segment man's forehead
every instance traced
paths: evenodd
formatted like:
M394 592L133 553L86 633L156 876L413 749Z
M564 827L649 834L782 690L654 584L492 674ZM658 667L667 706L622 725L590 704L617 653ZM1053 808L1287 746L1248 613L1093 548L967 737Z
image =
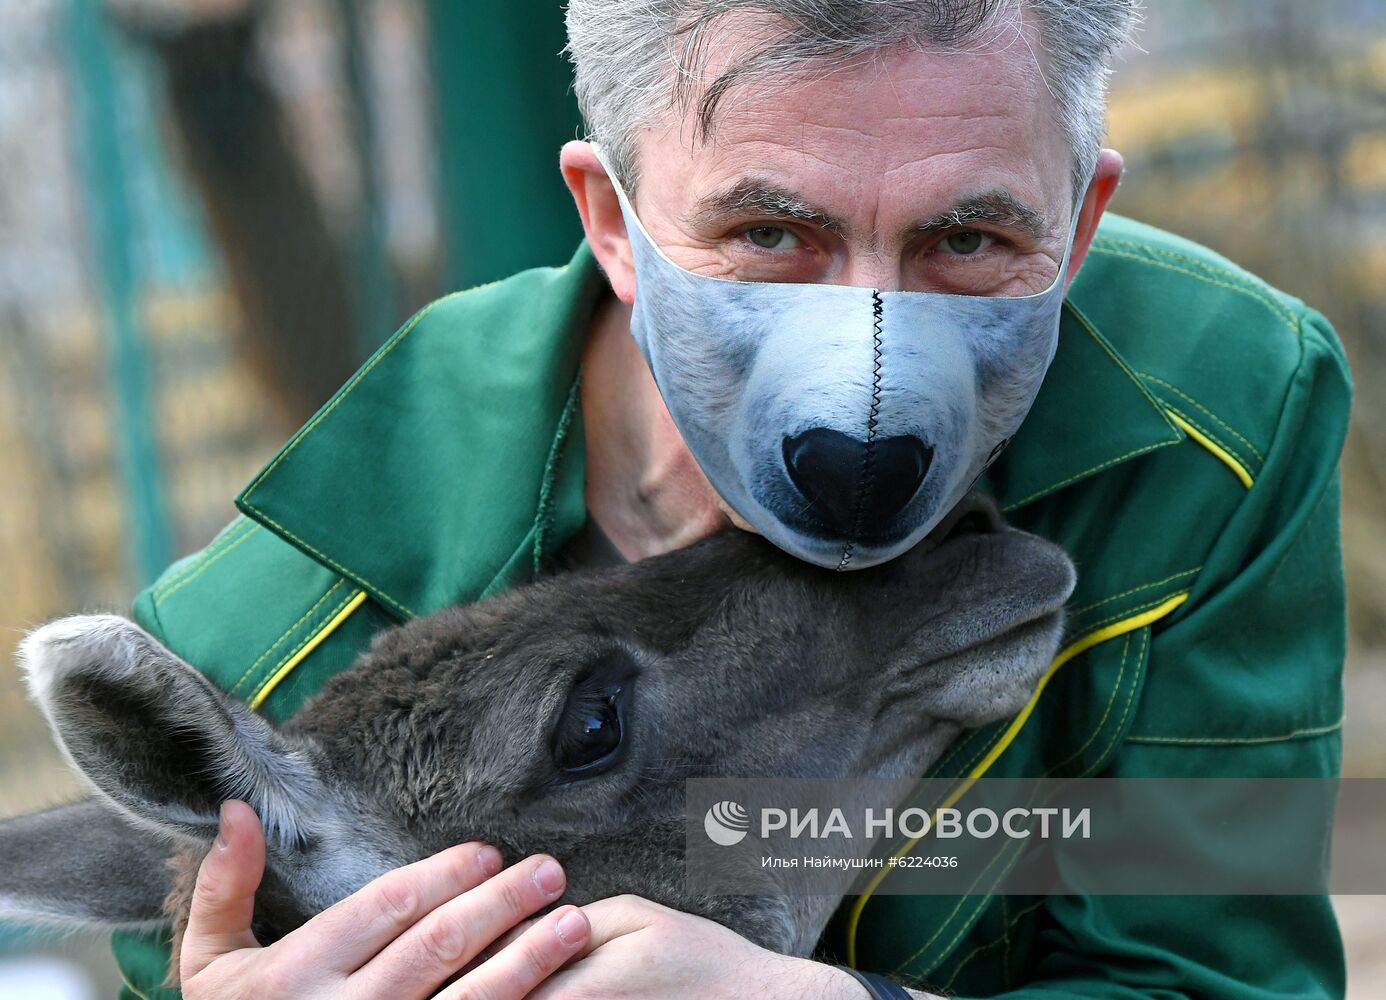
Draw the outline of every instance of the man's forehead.
M827 71L790 75L784 79L747 78L719 104L711 134L693 142L686 122L650 139L641 156L685 158L686 187L678 199L687 208L693 199L766 200L770 193L790 194L783 205L794 210L807 206L834 217L878 211L883 194L908 203L901 213L924 218L963 208L984 195L1003 194L1017 205L1058 216L1067 197L1072 152L1057 122L1052 101L1027 46L1019 44L976 51L937 52L906 46Z
M1037 22L1017 3L981 32L959 43L942 45L913 37L855 54L834 56L829 48L820 59L762 62L773 50L777 28L759 15L744 12L724 14L699 47L710 56L696 67L684 67L680 106L691 116L705 111L709 117L696 123L720 134L744 121L769 114L807 122L804 112L817 116L845 109L849 125L859 127L894 117L929 117L971 109L994 113L998 108L1018 112L1022 118L1030 108L1053 109L1053 94L1040 59L1043 47ZM689 129L685 135L700 137L698 129Z

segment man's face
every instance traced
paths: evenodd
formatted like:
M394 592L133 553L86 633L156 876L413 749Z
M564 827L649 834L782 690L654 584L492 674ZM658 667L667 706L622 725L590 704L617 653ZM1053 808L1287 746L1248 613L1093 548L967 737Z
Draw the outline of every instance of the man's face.
M1014 23L960 51L924 51L906 44L836 68L743 78L726 93L714 112L710 137L698 134L691 111L638 135L634 209L651 239L678 268L705 276L751 282L852 286L878 293L929 292L984 298L1038 297L1056 282L1071 231L1075 234L1065 280L1075 275L1121 171L1120 157L1105 150L1074 225L1073 153L1033 53L1043 51L1033 29ZM670 372L697 373L681 392L683 434L724 497L707 485L708 501L748 528L731 504L792 551L827 565L842 544L860 566L889 557L937 521L1028 410L1054 332L998 326L995 310L939 306L906 331L893 307L881 306L873 345L870 303L848 315L804 314L793 294L761 299L751 315L703 315L706 328L665 337L661 351ZM561 159L595 254L623 303L637 300L632 237L606 172L588 143L566 145ZM717 54L704 71L707 82L756 49L754 23L728 17L707 49ZM687 303L663 303L653 285L645 307L687 316ZM677 436L664 405L641 418Z
M908 45L814 79L752 79L735 87L717 109L711 141L693 143L688 120L642 134L638 149L640 178L635 207L651 236L674 262L695 273L742 280L834 283L900 290L995 296L1028 295L1050 286L1063 256L1072 203L1070 147L1057 123L1054 104L1031 54L1039 45L1010 31L974 52L921 52ZM728 44L726 59L737 56L736 44ZM723 26L730 43L736 27Z

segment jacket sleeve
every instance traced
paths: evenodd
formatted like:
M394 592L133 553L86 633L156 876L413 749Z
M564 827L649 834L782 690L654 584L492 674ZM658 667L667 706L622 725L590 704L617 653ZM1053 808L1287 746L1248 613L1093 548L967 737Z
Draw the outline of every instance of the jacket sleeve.
M1128 735L1102 777L1336 777L1340 772L1343 668L1346 634L1337 463L1348 423L1350 384L1341 346L1323 318L1310 310L1301 321L1301 361L1287 390L1262 473L1221 532L1179 619L1153 637L1145 689ZM1053 997L1210 998L1229 1000L1341 997L1346 989L1343 946L1327 896L1185 896L1051 896L1016 917L1007 928L1003 962L1024 954L1027 968L1006 969L1007 1000ZM1178 827L1189 851L1198 851L1199 821L1192 816ZM1322 817L1323 835L1328 836L1332 817Z

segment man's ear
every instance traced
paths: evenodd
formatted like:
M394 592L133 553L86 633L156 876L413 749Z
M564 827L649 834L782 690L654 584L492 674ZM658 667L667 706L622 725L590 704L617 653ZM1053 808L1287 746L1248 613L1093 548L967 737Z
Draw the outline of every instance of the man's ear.
M133 927L155 924L164 919L161 906L171 887L172 873L166 862L172 852L168 838L134 825L101 800L91 799L0 822L0 917L24 922Z
M137 823L209 844L216 834L220 804L231 797L248 802L260 816L269 842L289 846L305 839L304 824L322 798L322 783L306 749L290 742L261 717L221 690L132 622L116 616L74 616L51 623L27 636L18 653L31 691L69 760L94 789Z
M1123 159L1116 150L1104 149L1100 151L1095 171L1079 209L1079 218L1075 233L1073 249L1070 255L1065 287L1072 283L1082 266L1095 235L1102 216L1118 188L1124 167Z
M560 166L565 181L573 196L585 230L587 240L619 299L627 305L633 304L635 292L635 274L631 247L615 188L589 142L575 140L566 143L561 149Z

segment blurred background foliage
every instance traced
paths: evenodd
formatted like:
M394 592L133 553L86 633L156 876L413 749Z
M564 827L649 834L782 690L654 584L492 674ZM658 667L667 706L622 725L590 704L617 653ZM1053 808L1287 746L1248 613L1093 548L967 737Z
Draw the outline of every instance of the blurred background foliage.
M120 608L171 559L200 547L232 516L231 496L405 317L437 294L568 258L581 230L556 171L557 147L581 127L569 88L559 0L6 0L0 7L0 490L1 664L8 664L22 630L60 612ZM1345 551L1352 605L1345 771L1386 775L1386 0L1158 0L1114 77L1111 144L1126 154L1128 171L1114 209L1205 243L1318 308L1337 326L1353 362L1357 406L1343 466ZM12 668L0 667L0 816L64 799L74 790ZM1386 919L1378 901L1348 903L1355 981L1381 986Z

